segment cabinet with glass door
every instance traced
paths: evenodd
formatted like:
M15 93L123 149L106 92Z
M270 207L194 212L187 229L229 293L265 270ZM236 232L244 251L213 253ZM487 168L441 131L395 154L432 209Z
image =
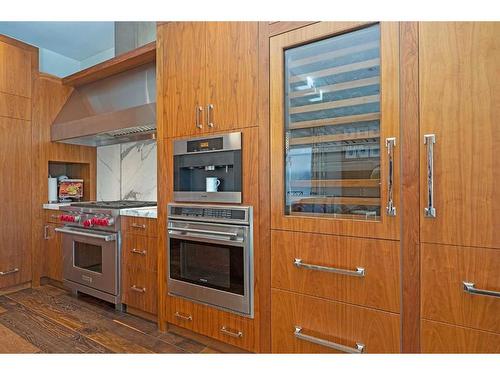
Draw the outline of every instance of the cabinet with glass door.
M398 239L397 211L399 171L397 139L399 134L398 27L397 23L367 24L361 23L321 22L271 38L271 108L272 224L274 229L281 229Z

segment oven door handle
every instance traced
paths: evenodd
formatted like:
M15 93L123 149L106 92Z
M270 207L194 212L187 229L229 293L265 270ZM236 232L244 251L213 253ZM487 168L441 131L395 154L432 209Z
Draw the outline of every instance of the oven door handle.
M106 242L115 241L116 239L116 234L99 234L88 232L79 231L66 228L62 227L64 228L55 228L55 231L66 234L84 236L82 237L87 237L94 238L106 241Z
M217 241L227 243L243 243L245 239L239 238L233 238L236 236L231 234L228 238L223 238L222 235L216 235L220 238L209 237L205 237L200 235L190 235L186 233L185 234L181 233L184 231L177 229L169 229L168 233L170 238L186 239L190 239L199 241L204 239L209 240ZM207 234L209 233L204 233ZM209 234L212 235L214 234Z
M237 233L229 232L214 231L197 229L191 228L169 228L169 234L171 230L172 231L183 232L194 233L210 235L222 236L231 237L237 237L238 235Z

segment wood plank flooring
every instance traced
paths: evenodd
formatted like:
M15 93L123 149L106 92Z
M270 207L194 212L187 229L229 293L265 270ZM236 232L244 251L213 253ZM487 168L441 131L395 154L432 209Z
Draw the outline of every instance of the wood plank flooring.
M45 285L35 289L27 289L0 296L0 353L221 353L220 348L212 347L174 333L158 331L155 324L141 318L114 310L113 306L88 296L81 295L77 298L65 291L50 285Z

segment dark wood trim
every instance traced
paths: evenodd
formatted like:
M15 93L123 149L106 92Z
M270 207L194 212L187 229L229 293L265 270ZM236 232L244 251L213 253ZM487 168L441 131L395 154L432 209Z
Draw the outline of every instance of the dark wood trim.
M319 22L317 21L281 21L277 22L269 22L271 23L265 22L268 24L269 34L270 37L290 31L296 29L312 24Z
M419 221L420 217L419 206L419 184L420 180L419 171L419 90L418 41L418 22L400 22L400 117L401 177L400 193L401 199L400 213L401 217L401 289L402 293L401 304L402 337L401 348L402 353L420 353L420 278Z
M271 244L270 219L270 148L269 107L269 30L270 27L268 22L259 22L259 68L258 77L259 87L258 91L259 101L259 152L260 156L259 161L259 199L260 215L259 219L260 233L260 282L260 353L271 353L271 267L270 248Z
M78 86L99 80L148 63L156 61L156 42L152 42L134 50L127 52L113 58L71 75L63 78L62 81L64 85L74 86Z
M18 40L2 34L0 34L0 41L14 46L20 48L24 49L30 52L33 52L38 53L38 49L37 47Z

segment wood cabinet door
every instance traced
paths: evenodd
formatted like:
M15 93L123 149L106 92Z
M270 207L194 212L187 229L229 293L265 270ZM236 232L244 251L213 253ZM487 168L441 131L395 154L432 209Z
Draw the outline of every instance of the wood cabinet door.
M258 112L257 108L258 90L258 22L206 22L207 86L207 99L206 106L212 106L211 108L205 107L206 124L215 131L239 128L258 125Z
M202 22L170 22L159 26L158 31L158 53L162 55L159 60L163 62L157 69L158 73L157 79L158 83L158 101L162 102L158 107L163 113L160 117L163 122L162 126L167 137L173 137L199 134L207 130L204 122L206 86L205 52L206 24ZM199 106L204 110L197 113ZM196 123L199 116L199 124Z
M61 234L55 231L56 227L61 227L61 225L53 224L45 224L44 229L45 250L44 259L46 263L46 276L54 280L61 281L62 283L63 277L63 258L62 247Z
M493 22L422 22L419 26L420 123L421 165L421 240L425 242L482 247L500 247L500 165L497 152L500 148L500 77L498 73L498 62L500 58L500 24ZM428 217L423 210L428 209L436 217ZM428 137L428 143L424 144L425 135L433 135L434 139ZM429 176L427 172L432 172L432 184Z
M31 69L31 53L28 51L18 47L0 41L0 91L4 93L20 96L27 98L31 98L32 94Z
M399 140L399 25L395 23L370 24L357 22L321 22L272 37L270 43L271 194L272 228L277 229L391 239L399 239L399 183L400 179L399 160L400 151Z

